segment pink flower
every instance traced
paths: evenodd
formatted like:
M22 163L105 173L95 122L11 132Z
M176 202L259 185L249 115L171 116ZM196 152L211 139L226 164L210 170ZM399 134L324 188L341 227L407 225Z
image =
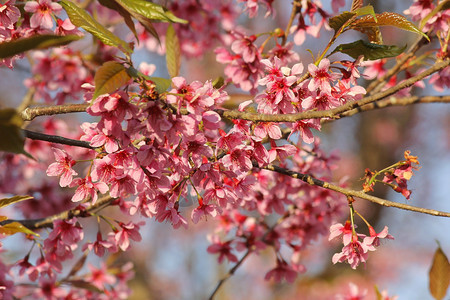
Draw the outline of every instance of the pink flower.
M205 220L208 215L209 215L213 217L213 218L217 216L220 209L217 206L209 204L203 202L202 198L200 196L199 201L199 206L193 210L191 214L191 218L194 224L197 224L199 220L203 217L205 217Z
M253 149L251 146L239 145L233 149L221 159L223 166L234 172L238 174L249 171L252 167L251 157L251 153Z
M7 1L3 4L0 4L0 27L2 26L5 28L9 29L13 29L14 27L13 25L17 22L20 16L20 12L18 8L13 4L15 4L15 0L9 0L11 1Z
M56 162L51 164L47 169L46 174L49 176L60 176L60 180L59 183L61 187L68 186L72 182L73 178L77 173L71 168L77 162L71 158L65 151L57 148L52 148L55 156Z
M351 265L352 269L356 269L356 268L361 262L365 263L367 259L369 250L372 251L376 249L372 245L368 245L364 243L359 242L357 235L352 235L352 241L342 248L342 251L333 255L332 260L333 264L336 264L338 262L342 262L347 261Z
M53 222L54 228L52 232L48 235L48 240L61 240L65 244L72 247L72 246L76 247L76 245L79 241L83 239L84 235L83 229L79 223L78 223L76 217L68 220L57 220Z
M385 66L387 60L385 59L378 59L380 60L369 61L365 61L361 62L361 66L365 67L363 74L363 77L368 80L373 80L371 79L379 78L386 74L386 70L384 68L384 64Z
M330 65L330 61L325 58L320 61L319 66L312 64L308 64L308 70L312 78L309 83L307 88L311 91L316 91L318 88L325 93L331 95L331 82L338 79L342 75L335 73L330 73L329 69Z
M290 283L294 282L297 276L297 272L284 261L277 259L277 266L273 269L268 272L265 276L265 280L269 280L274 277L275 282L281 282L283 278Z
M351 242L352 238L353 231L352 229L351 222L347 220L345 224L345 226L339 223L333 224L330 228L330 234L328 240L331 241L331 240L341 236L342 234L343 238L343 245L347 245Z
M370 237L365 237L363 243L377 247L380 245L380 239L385 238L390 239L394 239L394 237L393 236L388 234L388 228L386 225L384 228L378 235L372 226L369 227Z
M85 199L90 196L93 205L97 201L98 197L97 192L98 191L103 194L108 191L108 187L105 182L101 182L93 183L91 177L87 176L86 178L76 178L69 186L72 187L78 186L74 195L72 198L72 201L75 202L81 201Z
M120 223L119 225L121 229L116 232L114 237L116 244L123 250L121 251L126 251L129 247L130 243L130 239L135 241L139 241L143 240L139 232L140 226L144 224L144 222L134 223L130 222L127 224Z
M222 242L220 241L218 236L214 235L215 236L209 237L209 238L213 244L208 247L207 250L208 253L214 254L218 253L219 254L218 263L222 263L223 259L226 258L231 262L237 262L238 260L236 256L231 252L232 248L231 247L231 242L233 241Z
M24 9L27 12L33 13L33 14L30 20L30 24L31 28L38 28L40 27L44 29L52 29L53 25L52 14L55 13L55 14L59 13L62 9L61 5L50 0L41 0L37 1L30 1L26 2Z
M106 289L106 285L112 285L116 282L116 278L113 275L109 274L106 265L102 263L100 268L96 268L90 264L88 264L88 268L90 269L91 273L86 276L86 281L98 288L98 289L102 291Z
M361 300L366 299L367 294L367 290L365 288L363 291L359 291L359 290L358 286L352 283L349 283L349 290L346 294L342 295L343 294L336 295L336 300Z
M82 248L83 252L87 249L90 251L94 250L94 252L97 256L101 257L106 253L104 252L114 246L110 241L104 240L103 241L102 236L100 232L98 232L96 241L92 243L86 243ZM110 251L113 252L115 251Z
M281 130L277 124L272 122L260 122L262 123L258 123L254 130L254 135L259 138L263 139L268 135L270 138L275 139L279 139L283 136Z
M259 55L259 53L258 48L252 43L256 40L256 36L252 36L248 37L240 35L241 34L236 33L237 37L237 38L231 45L231 50L237 54L241 54L244 61L244 62L248 63L252 63Z

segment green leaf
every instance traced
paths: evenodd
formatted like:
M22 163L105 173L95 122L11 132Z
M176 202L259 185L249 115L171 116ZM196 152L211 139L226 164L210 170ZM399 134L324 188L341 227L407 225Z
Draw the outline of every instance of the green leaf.
M22 119L15 109L8 108L6 109L0 109L0 151L10 152L20 154L24 154L30 158L34 158L24 150L24 136L21 127L23 122Z
M168 22L173 22L187 24L188 21L177 17L172 13L161 6L157 4L143 0L116 0L121 6L129 11L132 11L147 18L152 20L156 20Z
M363 7L362 7L352 12L356 13L358 16L369 15L370 15L374 17L375 21L377 21L376 15L374 9L372 5L368 5Z
M222 87L225 83L225 82L224 78L220 76L221 77L216 78L212 83L213 87L216 89L218 89Z
M172 78L178 76L180 67L181 59L181 55L180 44L174 28L170 23L166 33L166 62L169 74Z
M119 13L124 19L125 23L130 30L131 30L135 37L138 43L139 43L139 38L136 31L133 19L132 18L130 13L116 2L117 1L111 0L99 0L100 4Z
M439 246L434 255L432 264L429 271L429 290L432 295L436 300L440 300L444 298L446 294L448 288L450 284L450 264L448 259L445 254Z
M79 7L74 3L67 0L61 0L59 3L63 6L68 16L73 24L84 29L96 37L105 44L108 45L118 47L125 53L129 56L133 51L129 45L99 23L91 16L84 10Z
M157 77L152 77L146 76L148 80L150 80L154 82L155 83L157 92L161 94L162 93L166 91L171 86L172 82L171 80L165 78Z
M352 43L342 44L336 47L330 55L336 52L344 53L356 59L362 54L366 60L375 60L390 57L394 57L402 53L406 49L406 45L401 48L397 46L393 45L380 45L367 42L362 40L357 41Z
M329 26L335 30L335 32L339 31L340 28L345 25L348 21L356 16L356 13L352 12L345 11L338 15L333 17L329 19Z
M27 234L36 235L34 236L38 236L40 235L36 233L27 228L20 223L18 222L10 222L12 223L8 223L2 226L0 226L0 234L8 235L12 235L16 233L21 232Z
M46 34L44 35L34 35L30 37L25 38L21 38L7 42L0 43L0 59L6 58L31 50L43 49L65 45L77 40L81 39L82 37L76 35L72 35L62 36L50 34Z
M428 36L417 28L414 24L409 21L403 16L399 14L390 12L385 12L381 14L376 14L376 17L369 15L364 16L359 19L352 22L351 28L358 30L358 28L370 27L387 26L393 26L403 30L410 31L419 34L423 36L428 40L429 40Z
M131 78L126 69L121 63L114 61L110 61L103 64L97 71L94 78L95 87L95 91L93 97L95 99L102 94L111 93L115 91L119 88L127 83Z
M17 195L10 198L6 198L0 199L0 208L7 206L14 203L26 200L33 199L33 197L31 196L21 196Z

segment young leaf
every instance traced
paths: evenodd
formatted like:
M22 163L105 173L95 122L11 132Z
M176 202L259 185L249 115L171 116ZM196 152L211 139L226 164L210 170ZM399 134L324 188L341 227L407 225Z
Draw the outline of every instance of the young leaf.
M0 43L0 59L6 58L31 50L43 49L65 45L82 38L77 35L72 35L62 36L50 34L46 34L44 35L34 35L30 37L25 38L21 38L7 42Z
M402 53L406 49L406 45L401 48L394 45L380 45L367 42L362 40L357 41L352 43L342 44L336 47L330 54L330 55L336 52L344 53L356 59L361 55L364 55L364 59L369 60L375 60L388 57L394 57Z
M20 223L18 222L10 222L12 223L8 223L2 226L0 226L0 234L8 235L12 235L16 233L21 232L27 234L36 235L34 236L38 236L40 235L36 233L27 228Z
M5 109L0 109L0 151L10 152L14 153L23 154L31 158L33 157L24 150L24 136L21 129L21 126L23 122L20 116L15 109L9 108Z
M376 22L377 20L376 15L374 9L372 5L369 5L362 7L351 12L353 12L357 14L355 15L361 16L366 15L370 15L374 17Z
M357 13L344 11L339 15L333 17L329 19L329 23L330 27L334 29L336 33L347 21L348 21L357 15L355 14Z
M381 14L376 14L376 19L373 15L368 15L364 16L359 19L354 21L351 26L353 30L354 29L358 30L358 28L367 27L389 26L393 26L403 30L410 31L419 34L423 36L428 40L429 40L428 36L417 28L414 24L409 21L403 16L399 14L390 12L385 12Z
M95 91L93 97L94 100L100 95L113 92L119 88L127 83L131 78L126 69L120 62L110 61L103 64L97 71L94 78L95 87Z
M110 31L103 26L94 19L84 10L80 8L75 4L67 0L62 0L58 3L63 6L72 23L76 26L80 27L84 29L102 41L104 44L112 46L118 47L127 54L130 55L133 51L127 43L115 35Z
M10 198L6 198L0 199L0 208L7 206L14 203L26 200L33 199L33 197L31 196L21 196L17 195Z
M429 271L429 290L432 295L436 300L440 300L444 298L446 294L448 287L450 284L450 264L448 259L440 247L439 246L434 255L433 260L431 267Z
M352 3L351 10L352 12L362 7L363 5L363 0L353 0Z
M169 74L172 78L178 76L180 67L181 55L180 44L176 33L174 28L170 23L166 33L166 62Z
M129 11L130 10L147 18L152 20L156 20L168 22L173 22L186 24L188 22L175 16L175 15L161 6L157 4L143 0L116 0L120 5Z

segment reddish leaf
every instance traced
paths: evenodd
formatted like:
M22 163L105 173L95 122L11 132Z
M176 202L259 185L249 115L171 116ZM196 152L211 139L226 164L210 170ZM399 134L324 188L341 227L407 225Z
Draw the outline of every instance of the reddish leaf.
M403 30L410 31L424 36L429 40L428 36L417 28L414 24L409 21L403 16L399 14L389 12L385 12L381 14L376 14L376 19L373 15L368 15L364 16L357 20L352 23L351 28L358 30L358 28L368 27L389 26L393 26Z
M432 264L429 273L429 290L432 295L436 300L440 300L444 298L446 294L448 287L450 284L450 264L448 259L440 247L439 246L434 255Z
M353 0L351 10L352 12L362 7L363 5L363 0Z

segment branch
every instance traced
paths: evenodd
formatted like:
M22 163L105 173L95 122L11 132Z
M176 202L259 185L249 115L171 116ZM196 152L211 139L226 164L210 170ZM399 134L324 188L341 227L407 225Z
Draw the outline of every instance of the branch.
M104 196L96 201L96 203L83 210L77 208L73 209L57 214L45 218L26 220L16 220L10 219L0 222L0 226L10 223L15 222L19 222L24 226L31 230L43 228L48 227L52 227L55 220L66 219L70 219L74 217L87 217L91 216L91 212L102 209L102 208L107 206L116 199L109 196Z
M331 190L338 192L347 196L351 196L367 200L380 205L388 207L395 207L400 209L433 215L433 216L450 217L450 213L429 209L423 208L395 202L390 201L370 195L369 195L362 191L359 191L343 188L321 180L315 178L309 175L293 171L274 165L270 165L261 168L269 170L292 177L293 178L299 179L309 184L319 186Z
M47 141L48 142L73 146L81 147L93 150L94 149L88 142L71 139L59 136L53 135L49 135L41 133L31 131L24 129L23 130L25 137L35 140Z
M368 94L372 92L376 93L382 89L388 78L392 77L394 75L399 72L407 61L414 56L414 55L420 47L424 45L428 41L423 37L421 35L406 53L397 61L396 65L389 69L384 75L372 82L370 84L366 90Z
M423 72L400 83L395 86L371 96L368 96L358 101L349 102L343 105L330 110L318 111L309 111L292 114L280 114L276 115L268 114L260 114L247 112L243 112L236 110L231 110L227 111L221 110L216 111L223 117L230 119L240 119L258 122L290 122L292 123L300 120L309 119L328 118L332 118L352 109L383 99L403 89L411 86L415 83L436 72L450 65L450 59L437 63Z
M251 252L250 248L244 255L236 264L235 266L231 268L227 274L219 281L216 287L208 299L210 300L214 300L213 299L215 295L223 284L232 276L233 276L236 271L244 261L249 255Z
M450 96L426 96L422 97L416 96L410 96L412 97L394 98L394 97L382 100L378 102L373 102L345 112L337 116L333 117L333 119L323 119L322 122L325 123L339 119L344 117L348 117L354 115L358 113L372 110L382 108L393 106L404 106L413 104L428 103L450 103Z
M60 105L44 107L25 108L21 113L21 116L24 121L32 121L35 117L45 115L49 115L62 114L76 112L85 112L89 104L71 104L67 105Z

